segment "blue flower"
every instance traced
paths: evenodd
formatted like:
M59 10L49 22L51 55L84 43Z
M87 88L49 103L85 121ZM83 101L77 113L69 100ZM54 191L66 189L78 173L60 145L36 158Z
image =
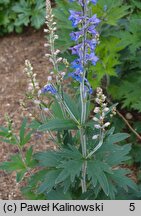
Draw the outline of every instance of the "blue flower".
M76 41L83 35L83 31L77 31L79 32L74 32L70 33L70 36L72 40Z
M73 21L72 22L72 27L76 27L80 30L79 31L73 32L70 34L72 40L76 41L77 43L76 45L70 48L70 51L71 49L73 55L77 55L78 57L71 63L71 67L76 71L74 71L68 75L80 83L84 82L84 86L85 86L83 98L87 96L87 93L92 94L92 88L86 77L83 81L84 71L84 67L90 62L94 65L96 65L98 58L94 53L97 43L98 45L98 41L97 36L99 35L96 29L97 25L101 22L100 19L98 19L96 14L89 18L88 15L88 9L87 5L91 2L95 5L97 2L97 0L77 0L77 3L81 5L82 6L82 10L81 12L70 10L70 15L69 20ZM75 0L68 0L71 2L75 2ZM79 43L81 36L82 38L81 43ZM92 38L93 39L88 39L88 38Z
M97 65L96 64L99 59L95 54L96 53L89 53L91 54L87 54L86 57L87 61L91 61L93 65Z
M79 69L78 68L82 71L83 71L83 67L80 61L80 59L76 59L71 63L71 67L75 69Z
M82 82L82 76L78 73L75 71L76 72L69 73L70 78L71 77L80 83Z
M42 95L43 94L47 93L56 94L57 92L57 90L50 84L45 85L41 90Z
M81 54L80 53L80 51L82 47L82 43L77 45L76 45L70 48L70 49L72 52L72 54L77 55Z
M97 2L97 0L91 0L91 1L95 6Z
M92 26L89 26L87 30L88 30L89 33L93 35L97 35L98 33L95 28L95 25L90 25Z
M92 52L96 47L97 43L97 40L95 39L91 39L93 40L86 40L86 42Z
M75 27L80 23L81 23L84 18L82 15L83 15L82 12L72 11L74 10L69 10L70 14L71 14L69 18L69 20L73 21L72 22L72 26Z
M98 16L95 14L90 18L89 18L88 22L95 25L96 26L102 21L96 17Z

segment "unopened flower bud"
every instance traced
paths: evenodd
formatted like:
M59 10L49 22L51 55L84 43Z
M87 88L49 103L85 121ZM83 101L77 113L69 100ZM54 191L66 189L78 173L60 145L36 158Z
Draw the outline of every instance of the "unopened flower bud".
M56 55L58 55L60 52L60 50L58 49L53 53Z
M93 120L97 122L98 121L100 120L96 117L93 117Z
M94 112L95 113L99 113L100 109L99 107L95 107Z
M38 105L42 102L39 100L34 100L33 102L37 105Z
M61 62L62 61L62 57L61 57L57 59L57 62Z
M102 127L98 124L97 124L93 126L97 129L100 129Z
M49 47L51 45L47 43L46 44L45 42L44 47Z
M95 135L91 138L95 140L99 137L99 135Z
M54 39L58 39L59 38L58 35L54 35Z
M109 110L108 106L107 108L106 106L103 111L106 112L110 111Z
M50 31L48 29L44 29L44 32L47 33Z
M62 77L64 77L66 73L65 72L61 72Z
M47 53L46 52L45 57L50 57L52 55Z
M53 80L52 79L52 76L48 76L47 79L49 81Z
M104 128L109 126L110 124L110 122L108 122L104 124L103 127Z
M43 108L44 111L47 112L50 110L47 108Z

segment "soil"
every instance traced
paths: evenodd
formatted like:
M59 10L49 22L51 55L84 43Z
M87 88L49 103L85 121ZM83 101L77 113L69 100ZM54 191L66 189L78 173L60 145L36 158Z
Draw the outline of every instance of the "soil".
M19 35L12 34L4 37L0 39L0 125L5 125L5 116L6 112L14 121L15 128L19 128L23 116L28 116L28 112L27 114L26 111L22 111L20 104L20 100L24 98L27 87L27 81L25 73L23 72L24 68L24 63L26 59L29 59L31 62L40 84L46 84L47 76L49 72L50 64L44 56L46 51L44 47L44 44L46 40L44 36L43 29L36 31L32 29L26 29L23 34ZM23 199L19 189L19 185L15 182L15 173L9 174L5 173L4 171L0 171L0 199ZM17 150L15 146L10 145L0 142L0 162L5 161L10 158L10 155L13 155ZM50 144L43 145L41 140L35 143L33 138L33 143L37 149L39 148L41 149L48 148ZM41 137L37 139L42 139Z

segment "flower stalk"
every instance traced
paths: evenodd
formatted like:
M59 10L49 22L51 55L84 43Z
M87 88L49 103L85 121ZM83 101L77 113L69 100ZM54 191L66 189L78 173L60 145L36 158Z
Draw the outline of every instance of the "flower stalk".
M82 127L85 125L86 121L87 105L87 101L88 93L91 93L91 87L86 77L86 70L88 62L89 61L93 61L91 62L95 65L98 59L95 55L94 50L96 46L97 42L97 32L95 29L96 25L101 21L94 15L93 17L89 18L88 13L88 4L91 2L88 0L78 0L77 2L81 7L81 11L79 12L70 10L70 14L71 14L69 18L72 22L73 27L78 27L79 31L77 32L72 32L71 35L72 40L77 41L78 41L78 44L71 48L72 52L72 54L74 54L78 55L78 59L77 59L73 62L72 63L72 67L75 71L69 75L80 82L80 88L81 110L81 126L79 130L82 153L84 159L84 163L82 167L82 178L81 182L82 188L82 193L85 193L87 190L86 182L87 166L86 158L87 152L87 138L85 133L85 129ZM88 37L88 32L93 38L93 40L89 40ZM96 1L90 1L94 4L96 4ZM73 2L72 0L69 1Z

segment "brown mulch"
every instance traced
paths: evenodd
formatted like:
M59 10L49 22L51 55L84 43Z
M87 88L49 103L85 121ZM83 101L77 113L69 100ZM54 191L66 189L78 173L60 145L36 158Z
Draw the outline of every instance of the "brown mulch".
M39 31L36 31L32 29L27 29L23 34L19 35L14 34L0 38L0 106L0 125L5 125L5 117L4 117L6 113L13 119L15 127L18 128L21 122L24 115L28 115L28 113L22 111L19 101L24 98L25 92L27 88L27 81L26 76L23 71L24 67L24 63L26 59L29 59L33 65L35 74L36 72L39 83L45 84L49 70L50 64L44 56L46 51L44 47L44 44L46 40L44 36L43 29ZM20 192L19 187L15 180L15 173L9 174L5 173L4 171L0 171L0 199L23 199L23 198ZM10 158L10 155L15 154L17 150L15 146L10 145L0 142L0 162L5 161ZM45 145L39 137L39 142L33 142L36 148L45 149L49 147L48 143Z

